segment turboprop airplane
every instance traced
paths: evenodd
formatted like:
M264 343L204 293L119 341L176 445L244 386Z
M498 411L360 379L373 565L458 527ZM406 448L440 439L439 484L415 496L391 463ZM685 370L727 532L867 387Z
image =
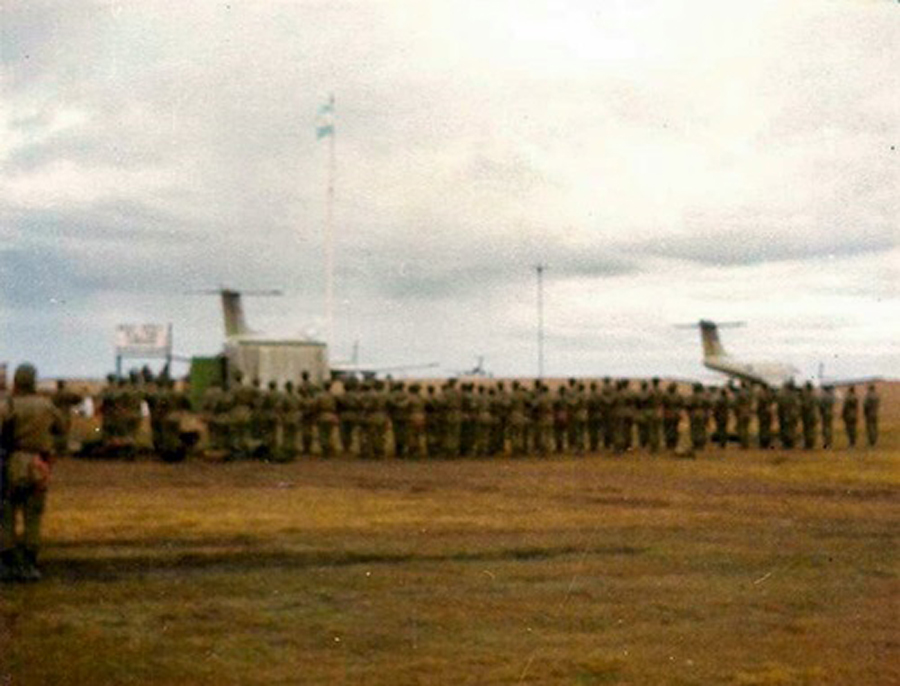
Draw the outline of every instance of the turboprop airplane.
M708 369L751 383L773 387L777 387L793 380L800 371L788 363L776 361L745 361L734 358L726 352L720 340L718 330L719 326L726 327L736 327L743 326L743 322L729 322L718 325L710 320L701 320L695 325L686 325L690 328L699 328L703 350L702 364Z
M266 368L277 366L286 368L274 376L289 378L296 376L294 366L312 372L312 378L341 377L354 376L362 378L371 378L381 373L392 373L436 367L439 363L385 366L368 365L359 363L356 345L353 360L327 362L325 343L315 340L311 335L277 338L253 331L247 325L242 304L242 292L230 289L222 288L214 291L199 291L204 294L219 294L222 300L226 356L235 361L238 368L248 367L244 371L255 376ZM262 291L246 291L246 295L282 296L282 292L275 290ZM248 351L261 351L262 357L257 353L251 357L247 355Z
M702 363L706 368L746 382L773 387L780 387L786 383L795 381L800 372L796 367L782 361L749 361L737 359L727 353L721 343L718 332L718 328L730 328L743 326L744 322L726 322L718 324L709 320L701 320L695 325L690 323L686 328L700 328L703 356ZM873 376L842 379L823 378L820 368L818 386L847 386L872 382L881 379Z

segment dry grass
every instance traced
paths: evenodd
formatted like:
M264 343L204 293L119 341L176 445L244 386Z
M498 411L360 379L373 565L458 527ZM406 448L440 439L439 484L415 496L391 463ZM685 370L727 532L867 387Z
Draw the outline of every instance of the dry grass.
M884 442L877 450L707 453L696 460L609 458L408 463L306 462L284 465L61 462L46 521L46 580L37 586L0 588L0 684L730 684L735 686L899 683L896 541L900 487L900 385L884 389Z

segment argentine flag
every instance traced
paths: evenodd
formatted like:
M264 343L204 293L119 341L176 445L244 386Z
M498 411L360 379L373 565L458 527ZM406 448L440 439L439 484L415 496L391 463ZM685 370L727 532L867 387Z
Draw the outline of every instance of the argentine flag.
M316 136L318 140L329 136L333 136L335 132L334 119L334 98L332 95L328 102L319 108L316 121Z

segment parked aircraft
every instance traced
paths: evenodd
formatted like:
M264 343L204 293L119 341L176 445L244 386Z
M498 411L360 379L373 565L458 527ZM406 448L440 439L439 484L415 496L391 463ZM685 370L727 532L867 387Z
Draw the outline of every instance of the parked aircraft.
M478 355L476 358L476 363L474 367L456 371L454 376L461 378L490 378L494 376L484 367L484 355Z
M379 374L401 373L416 369L434 368L438 366L437 362L423 364L380 366L360 363L358 359L358 345L354 345L354 355L351 361L327 361L324 342L316 341L310 336L298 336L290 338L274 338L251 330L246 323L242 303L242 292L223 288L216 291L202 291L221 295L222 300L226 355L231 359L238 359L232 351L255 349L271 353L267 356L273 359L268 365L260 364L250 366L271 366L275 363L288 366L278 377L293 378L297 361L302 361L313 378L323 378L329 376L336 378L346 377L371 378ZM270 296L281 295L280 290L248 291L247 295L263 295ZM322 355L318 354L315 348L321 349ZM246 361L240 366L248 366ZM287 364L292 357L291 361L295 364Z
M706 368L746 382L778 388L788 382L795 382L800 371L795 367L783 361L749 361L736 358L726 352L720 340L718 330L720 328L743 326L743 322L727 322L718 324L709 320L701 320L696 324L684 325L689 328L699 328L703 352L702 363ZM823 378L820 371L819 385L846 386L879 380L875 377L863 377L848 379L833 379Z

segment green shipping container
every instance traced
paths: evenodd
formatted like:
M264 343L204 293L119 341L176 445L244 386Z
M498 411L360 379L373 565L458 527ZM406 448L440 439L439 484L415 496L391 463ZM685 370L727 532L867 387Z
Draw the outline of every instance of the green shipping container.
M209 387L214 386L224 387L226 376L226 360L222 355L213 357L192 357L190 371L190 401L194 411L200 410L205 392Z

